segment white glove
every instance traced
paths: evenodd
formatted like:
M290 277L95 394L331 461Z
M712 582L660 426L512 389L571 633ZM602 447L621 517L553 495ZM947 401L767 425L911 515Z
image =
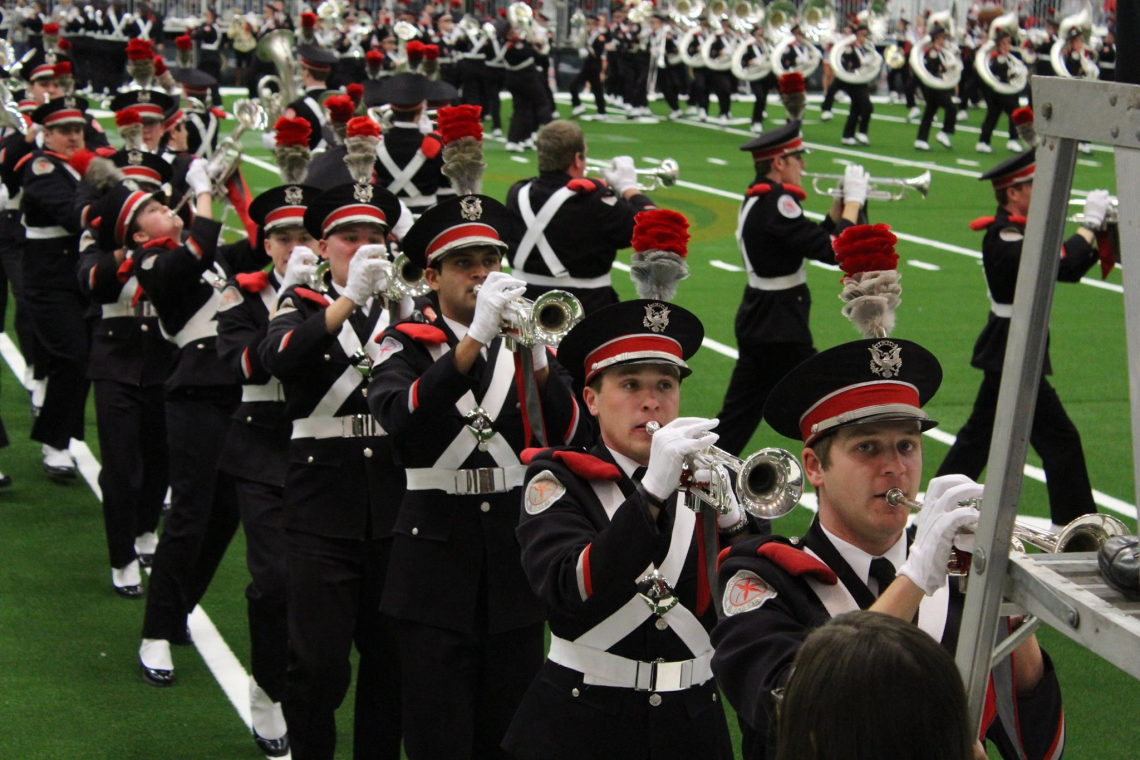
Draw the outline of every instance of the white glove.
M734 490L731 486L726 493L730 505L727 511L717 516L718 531L725 531L738 525L744 517L744 515ZM700 469L693 474L693 480L698 483L705 483L712 480L712 471L707 469Z
M610 166L602 171L604 179L614 190L618 195L622 195L628 190L634 188L637 184L637 176L633 159L629 156L620 156L613 159Z
M532 347L532 355L533 367L536 372L540 371L548 366L548 347L544 344L539 343Z
M276 149L276 131L270 130L262 133L261 140L263 147L268 150L273 151Z
M468 336L485 346L489 346L499 333L502 320L502 312L508 303L521 296L525 291L525 282L503 272L491 272L481 286L477 296L476 308L473 320L468 330Z
M382 252L382 246L368 246L377 249L369 254L360 249L349 263L349 271L346 285L342 294L359 306L364 306L377 290L376 283L390 268L390 264Z
M1083 212L1084 219L1082 226L1094 231L1102 228L1110 205L1110 194L1105 190L1094 190L1087 195Z
M867 174L861 165L848 165L845 170L843 185L843 202L853 202L862 205L866 203L868 185Z
M385 244L367 244L360 247L356 252L355 257L363 256L370 259L381 259L388 262L388 250ZM374 288L374 293L378 293L386 291L389 287L390 281L391 268L388 267L381 270L377 277Z
M194 192L196 196L205 193L211 192L212 187L212 183L207 170L207 161L203 158L196 158L191 162L186 175L186 181L189 186Z
M290 255L278 294L283 294L288 288L298 285L310 285L314 280L320 259L311 249L305 246L295 246Z
M648 467L641 484L649 494L662 501L668 498L679 486L685 456L715 444L719 436L711 431L719 424L719 420L693 417L681 417L660 428L653 436Z
M957 505L963 500L982 497L983 487L973 482L955 486L945 490L933 500L928 496L917 523L918 529L907 560L899 570L897 574L907 576L928 595L932 595L945 584L951 549L956 545L965 550L973 550L972 542L963 537L959 540L958 533L964 526L976 524L981 514L975 507Z
M36 144L38 136L45 131L43 125L32 122L32 124L28 126L25 136L25 141L29 144Z

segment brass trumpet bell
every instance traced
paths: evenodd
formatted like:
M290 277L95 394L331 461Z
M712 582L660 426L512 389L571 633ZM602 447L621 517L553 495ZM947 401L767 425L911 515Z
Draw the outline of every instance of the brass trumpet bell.
M868 177L867 199L872 200L897 201L902 199L908 190L916 192L924 199L928 196L932 177L931 172L928 170L914 178L886 178ZM811 179L813 189L818 193L839 197L843 195L842 184L845 175L806 172L802 172L802 177ZM897 188L897 191L877 189L876 185ZM820 182L831 182L836 183L829 187L822 187Z
M637 184L637 189L642 192L651 192L661 188L673 187L678 182L680 169L677 161L671 158L667 158L662 160L659 166L648 169L636 169L636 173L649 179L645 182ZM586 163L589 167L600 170L610 168L613 162L591 159L587 159Z
M557 347L575 325L584 318L584 309L579 300L570 293L559 290L552 290L541 295L533 301L520 297L509 304L503 311L502 335L520 345L529 348L539 344Z

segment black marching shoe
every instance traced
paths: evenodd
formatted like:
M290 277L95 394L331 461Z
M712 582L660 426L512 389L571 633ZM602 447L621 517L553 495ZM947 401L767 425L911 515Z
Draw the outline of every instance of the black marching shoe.
M0 488L5 488L11 486L13 481L11 476L7 474L0 473Z
M267 739L262 737L254 730L253 732L254 740L261 751L268 757L282 757L288 754L290 750L288 734L276 739Z
M57 449L44 443L42 447L43 455L43 470L52 478L69 480L77 478L77 471L75 461L70 452L65 449Z
M143 639L138 654L138 659L142 680L149 685L157 687L171 687L175 681L175 676L169 650L169 642L159 639ZM166 665L169 667L151 667L146 664L147 659L156 664Z
M148 667L140 661L139 663L141 676L143 681L148 684L157 687L171 687L175 682L175 676L173 670L154 669Z
M115 593L121 597L134 600L143 598L144 594L144 587L140 584L125 586L113 586Z
M114 592L125 599L141 599L144 594L141 578L140 567L141 562L134 560L122 569L112 568L112 579Z

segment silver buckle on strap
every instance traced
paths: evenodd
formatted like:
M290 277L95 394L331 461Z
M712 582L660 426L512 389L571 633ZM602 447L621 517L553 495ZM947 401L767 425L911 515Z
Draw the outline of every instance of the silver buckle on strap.
M357 414L355 415L349 415L341 418L342 424L342 436L347 438L358 437L370 437L382 435L382 430L371 414Z
M637 691L678 691L690 688L692 684L693 661L666 662L660 659L652 662L637 662L636 682L633 688Z
M455 474L455 494L460 495L478 495L507 492L508 488L506 473L504 468L479 468L459 470Z

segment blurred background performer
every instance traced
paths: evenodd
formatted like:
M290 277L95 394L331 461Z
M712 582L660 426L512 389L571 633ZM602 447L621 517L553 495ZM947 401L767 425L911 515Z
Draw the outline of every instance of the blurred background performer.
M985 373L971 414L939 468L938 475L961 474L971 478L979 477L988 459L1009 330L1025 226L1031 201L1035 166L1035 149L997 164L979 179L991 181L998 205L995 215L974 220L970 225L973 230L985 230L982 253L991 308L987 322L975 344L971 365ZM1056 392L1045 377L1053 372L1046 352L1029 443L1041 457L1045 472L1052 522L1063 527L1078 516L1096 511L1079 433L1065 411ZM1064 243L1057 280L1076 283L1100 259L1096 235L1109 209L1110 201L1107 191L1093 191L1086 199L1083 225Z
M512 114L505 147L508 151L521 152L527 147L533 147L537 129L550 120L551 105L547 100L537 61L538 55L534 42L530 38L537 27L532 23L512 23L508 35L505 54L503 58L504 84L512 96ZM512 10L520 4L516 3L511 6Z
M335 53L315 45L300 45L297 50L300 78L303 88L301 96L286 107L282 115L292 118L303 118L310 123L312 131L309 138L309 148L315 152L322 150L328 146L324 138L324 128L327 123L327 115L320 103L321 96L328 88L328 80L339 58ZM266 148L272 149L276 143L272 131L267 131L263 136L262 141Z
M848 94L851 101L849 114L845 124L841 141L845 145L870 144L868 133L873 107L869 94L869 84L859 81L866 78L863 74L874 66L874 58L878 55L869 39L869 29L865 23L861 22L854 29L854 40L845 45L839 61L844 73L836 73L836 77L841 83L839 88ZM881 56L879 62L881 67Z
M686 90L687 74L681 58L678 43L678 35L674 24L667 14L659 12L652 17L652 39L651 52L655 57L652 62L656 69L655 89L660 92L668 107L670 119L679 119L683 114L679 97Z
M431 82L424 74L406 72L379 80L378 86L370 83L365 92L365 103L370 106L379 103L387 103L391 109L391 122L384 126L383 135L377 149L378 157L376 166L377 182L395 195L414 213L421 213L437 203L436 193L442 180L441 170L443 161L440 155L442 146L439 135L432 131L425 135L421 129L421 119L426 108Z
M953 101L954 87L942 88L933 86L934 82L950 81L957 78L954 74L956 70L959 76L964 64L956 49L947 46L950 27L943 25L943 19L934 19L933 15L929 30L930 39L929 45L914 53L914 57L921 56L921 70L916 69L925 99L925 106L914 146L917 150L930 151L928 139L935 115L941 107L944 115L942 128L936 137L937 141L946 148L952 148L952 136L955 130L956 107Z
M586 141L578 123L562 119L544 126L537 140L539 177L516 182L508 192L507 207L515 218L503 238L509 245L513 275L527 283L527 297L532 299L551 289L564 289L579 298L587 314L619 300L610 274L618 250L630 246L637 212L654 207L652 200L638 188L632 157L617 157L603 173L610 185L586 177Z
M742 38L737 44L747 49L739 58L747 84L755 99L753 106L751 120L751 131L755 134L762 134L769 89L775 84L775 78L771 71L771 47L766 40L764 26L758 25L752 29L751 36ZM802 43L803 38L798 24L792 29L798 43ZM795 63L795 47L788 46L786 56Z
M847 166L842 196L835 199L827 217L818 224L807 219L800 204L807 194L800 188L805 152L799 122L793 122L742 145L741 150L750 152L757 172L739 214L737 235L749 280L734 323L739 354L719 417L720 447L733 454L741 453L760 421L766 397L785 374L815 353L809 325L811 298L806 282L806 258L834 264L832 237L856 222L866 198L867 178L860 166Z
M996 28L993 33L994 44L991 52L986 53L988 61L978 63L982 91L987 104L987 109L976 150L982 153L992 153L991 141L993 133L1001 117L1005 114L1009 123L1009 134L1008 149L1020 152L1022 147L1017 141L1018 135L1012 114L1019 106L1019 95L1015 92L1009 92L1013 87L1010 82L1016 79L1018 72L1026 72L1025 64L1012 52L1013 37L1007 28ZM983 46L978 55L986 51ZM1023 73L1020 81L1026 81Z
M591 13L586 19L586 25L578 50L578 54L581 60L581 69L568 87L571 94L574 117L586 113L586 107L581 103L580 94L584 84L589 84L596 103L598 115L606 115L604 91L601 79L605 64L607 33L598 16Z

